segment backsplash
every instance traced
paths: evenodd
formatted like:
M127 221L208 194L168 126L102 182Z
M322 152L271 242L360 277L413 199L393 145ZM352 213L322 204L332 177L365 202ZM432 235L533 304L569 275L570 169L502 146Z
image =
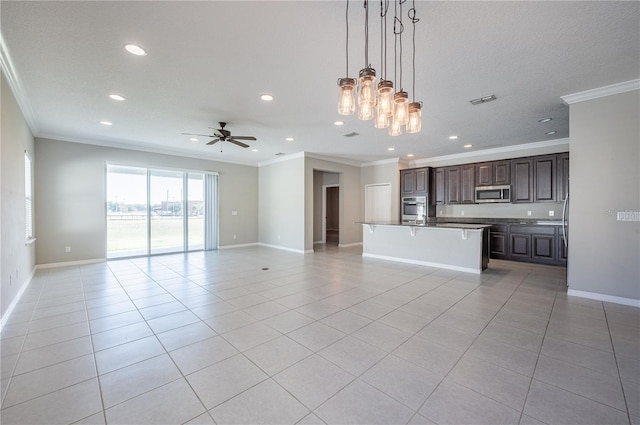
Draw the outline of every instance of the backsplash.
M550 220L562 220L563 203L510 203L508 204L471 204L449 205L440 205L436 206L436 215L438 218L443 217L452 217L459 218L463 217L474 218L526 218ZM553 216L550 216L550 211L553 211Z

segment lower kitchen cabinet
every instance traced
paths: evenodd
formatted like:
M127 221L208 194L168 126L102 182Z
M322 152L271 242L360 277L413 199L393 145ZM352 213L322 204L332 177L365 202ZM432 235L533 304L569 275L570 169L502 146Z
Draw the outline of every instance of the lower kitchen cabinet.
M566 252L561 227L557 226L521 224L493 224L490 230L490 258L557 265L566 265Z
M509 259L509 242L508 238L509 232L509 226L504 224L494 224L490 229L490 258L503 259Z

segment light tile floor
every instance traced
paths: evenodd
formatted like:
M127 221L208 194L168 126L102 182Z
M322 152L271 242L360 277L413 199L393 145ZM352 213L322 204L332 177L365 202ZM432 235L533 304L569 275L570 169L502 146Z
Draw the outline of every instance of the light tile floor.
M566 269L492 260L489 269L480 275L361 258L359 248L322 248L308 256L261 247L121 260L83 266L39 270L0 334L2 407L1 424L180 424L242 423L295 424L640 424L640 310L635 308L566 296Z

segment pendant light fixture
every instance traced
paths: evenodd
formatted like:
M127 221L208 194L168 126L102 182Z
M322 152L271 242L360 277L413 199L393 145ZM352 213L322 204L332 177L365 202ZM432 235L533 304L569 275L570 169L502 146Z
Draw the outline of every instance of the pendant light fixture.
M368 25L369 7L368 0L364 0L365 16L365 67L359 71L358 90L358 95L359 117L362 120L369 120L373 118L376 104L376 91L375 87L376 79L376 71L371 66L368 60Z
M405 125L407 133L418 133L421 129L421 116L422 102L415 102L415 25L420 20L416 18L415 1L408 14L413 26L413 99L410 103L408 93L402 89L403 65L402 34L404 30L403 24L402 5L408 0L380 0L380 37L381 77L380 82L376 85L376 72L369 62L368 52L369 32L368 24L369 16L369 0L364 0L365 18L364 28L365 38L364 49L365 67L360 70L358 80L348 77L338 79L339 93L339 99L338 112L343 115L352 115L355 111L357 101L358 109L358 118L362 120L369 120L374 119L374 127L379 128L389 128L389 134L393 136L402 134ZM390 1L394 1L394 21L393 25L394 41L394 60L395 82L399 90L394 93L394 83L386 78L387 70L387 17ZM348 45L349 27L348 22L349 0L347 0L346 13L346 67L348 76ZM354 97L357 89L357 99Z
M415 60L415 43L416 23L420 20L416 17L415 0L413 0L413 4L408 16L412 23L413 32L412 39L412 60L413 82L413 101L408 106L408 121L406 127L406 133L418 133L421 129L421 112L422 102L415 102L415 77L416 73Z
M355 78L346 77L338 79L339 93L338 113L342 115L352 115L355 111L355 100L354 91L356 87L356 82ZM346 23L346 41L345 45L346 57L346 75L349 76L348 65L349 56L348 52L349 42L349 27L348 22L349 0L346 0L346 7L345 17Z

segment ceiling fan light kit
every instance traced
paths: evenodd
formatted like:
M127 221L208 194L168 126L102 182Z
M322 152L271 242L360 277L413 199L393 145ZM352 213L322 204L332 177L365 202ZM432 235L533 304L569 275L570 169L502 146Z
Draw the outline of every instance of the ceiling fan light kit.
M355 112L354 91L357 87L358 118L362 120L369 120L374 119L374 128L389 128L389 135L396 136L401 134L404 126L407 133L418 133L421 129L421 116L422 102L415 102L415 24L420 20L416 17L415 0L407 15L413 26L413 102L409 103L408 93L402 89L402 33L404 32L402 6L407 0L395 0L393 32L395 38L394 51L395 67L399 90L394 93L394 83L386 78L387 14L389 7L390 0L384 0L380 2L380 23L381 39L380 44L382 73L380 82L376 85L376 70L369 65L368 54L368 28L369 0L364 0L365 16L364 30L365 36L364 50L365 56L365 67L360 70L358 80L348 77L338 79L339 92L338 113L342 115L350 115ZM345 16L346 24L346 74L349 75L348 66L349 21L348 23L349 0L347 0Z

